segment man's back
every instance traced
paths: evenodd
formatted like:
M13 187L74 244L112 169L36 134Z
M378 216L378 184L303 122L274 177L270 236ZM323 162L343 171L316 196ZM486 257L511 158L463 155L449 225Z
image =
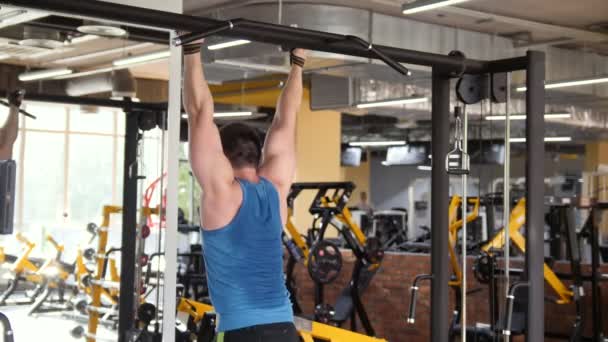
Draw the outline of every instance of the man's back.
M283 271L281 235L282 229L280 213L279 196L274 186L263 177L257 184L244 180L239 180L242 193L242 202L240 208L230 223L223 228L211 230L203 230L203 241L210 294L216 311L219 315L219 331L233 330L254 325L293 321L292 308L284 281Z

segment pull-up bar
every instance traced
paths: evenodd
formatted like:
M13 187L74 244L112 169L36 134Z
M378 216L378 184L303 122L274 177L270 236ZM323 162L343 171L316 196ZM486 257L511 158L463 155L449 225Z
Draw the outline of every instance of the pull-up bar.
M233 29L243 22L248 22L244 19L238 19L234 20L228 20L215 27L205 31L188 33L173 39L172 44L176 46L184 45L200 39L214 35L218 35ZM389 66L398 72L406 76L411 76L411 72L405 67L387 55L372 44L356 36L350 35L345 35L343 39L352 41L366 49L375 55L379 59L385 62ZM329 44L334 43L329 41L327 43Z
M460 71L464 69L466 73L480 73L488 70L488 62L444 55L379 45L374 45L373 49L357 40L345 35L292 27L243 19L233 19L232 23L239 22L231 30L221 30L223 35L233 37L274 44L291 48L295 47L367 58L383 59L382 54L396 62L442 68L448 71ZM195 32L207 32L225 26L224 22L212 19L187 15L166 12L119 4L98 1L60 0L6 0L1 3L40 10L94 18L125 23L131 23L164 30L169 30ZM381 51L382 56L376 52Z

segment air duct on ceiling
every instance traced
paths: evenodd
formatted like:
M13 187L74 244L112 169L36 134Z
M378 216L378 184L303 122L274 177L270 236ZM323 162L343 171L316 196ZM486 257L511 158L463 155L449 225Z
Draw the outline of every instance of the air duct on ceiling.
M41 48L48 49L56 49L64 46L64 40L60 31L47 29L26 25L24 27L23 39L18 42L18 44L24 46Z
M135 97L136 93L136 85L133 77L129 70L124 69L122 70L116 70L112 72L87 76L68 80L66 84L66 93L71 96L79 96L100 93L111 92L113 97Z

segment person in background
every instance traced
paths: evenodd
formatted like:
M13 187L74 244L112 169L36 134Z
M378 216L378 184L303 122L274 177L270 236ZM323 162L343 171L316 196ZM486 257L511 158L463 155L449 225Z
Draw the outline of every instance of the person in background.
M360 202L355 206L360 210L361 210L365 211L370 214L374 211L374 205L369 202L368 201L367 193L363 191L360 194Z
M13 146L17 138L18 133L19 110L25 91L19 90L11 92L8 96L9 110L8 116L4 124L0 129L0 160L8 160L12 159Z

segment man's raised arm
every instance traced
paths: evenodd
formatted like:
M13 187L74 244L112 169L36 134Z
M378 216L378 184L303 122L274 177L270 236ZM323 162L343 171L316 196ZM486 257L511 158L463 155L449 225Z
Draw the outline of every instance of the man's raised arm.
M234 180L233 171L229 161L224 155L218 129L213 120L214 106L210 90L204 77L200 51L201 41L184 47L183 104L188 115L190 160L193 172L199 183L205 192L215 195L223 192Z
M0 129L0 160L7 160L12 158L13 146L17 138L18 133L19 110L23 98L24 92L20 90L17 90L8 95L8 101L10 106L8 116L4 124Z
M295 141L296 123L296 115L300 108L302 100L303 85L302 68L307 52L301 49L296 49L292 51L292 67L285 86L278 100L276 111L273 121L267 135L266 141L264 145L263 158L260 174L270 180L277 186L282 197L286 197L292 182L295 175L296 161Z

